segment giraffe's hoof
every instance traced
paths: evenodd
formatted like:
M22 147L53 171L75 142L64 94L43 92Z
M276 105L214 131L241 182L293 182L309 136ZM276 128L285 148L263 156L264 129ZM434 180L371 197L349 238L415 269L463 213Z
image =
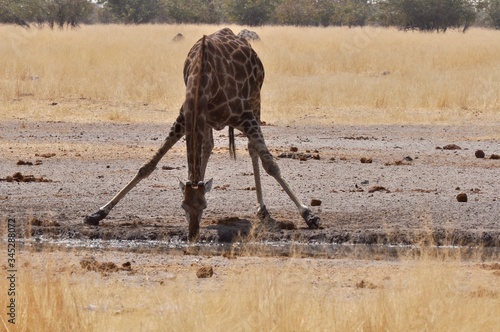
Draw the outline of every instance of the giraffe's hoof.
M84 223L89 225L98 226L100 221L100 220L104 219L107 215L107 213L103 210L99 210L99 211L91 215L86 216L84 220Z
M314 229L316 229L320 227L321 225L321 219L317 216L313 214L312 214L307 217L306 222L309 228Z
M260 207L257 213L257 215L262 224L264 224L270 226L275 226L276 224L276 220L273 218L272 217L268 211L265 205L261 207Z
M270 215L265 205L261 206L263 207L260 207L257 213L258 218L261 220L265 219L270 217Z

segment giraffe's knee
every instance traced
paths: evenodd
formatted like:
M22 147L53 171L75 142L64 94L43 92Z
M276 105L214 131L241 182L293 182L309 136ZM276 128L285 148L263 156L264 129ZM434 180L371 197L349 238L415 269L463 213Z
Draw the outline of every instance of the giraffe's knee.
M280 171L279 167L271 155L267 155L267 156L262 157L262 164L265 171L270 175L274 177L280 176Z
M149 176L154 170L155 168L156 167L150 164L144 164L143 167L142 165L138 171L138 176L141 178L145 178Z

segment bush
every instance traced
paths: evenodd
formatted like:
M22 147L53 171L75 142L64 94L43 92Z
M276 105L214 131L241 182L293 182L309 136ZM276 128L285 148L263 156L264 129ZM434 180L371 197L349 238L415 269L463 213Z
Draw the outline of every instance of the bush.
M415 29L423 31L445 31L449 28L457 28L463 26L465 31L474 21L475 17L475 9L469 0L388 0L382 3L386 12L384 16L389 20L388 24L394 24L403 29Z
M87 0L23 0L17 1L5 0L0 2L0 22L7 23L12 23L27 26L32 23L39 25L47 24L52 27L56 26L63 27L67 25L74 27L85 20L93 12L95 5Z

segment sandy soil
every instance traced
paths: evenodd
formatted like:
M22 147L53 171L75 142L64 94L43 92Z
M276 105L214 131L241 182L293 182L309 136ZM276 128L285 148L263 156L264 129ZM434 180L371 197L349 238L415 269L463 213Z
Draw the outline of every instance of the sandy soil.
M269 147L278 160L283 175L302 200L308 204L314 199L321 200L321 206L312 208L321 216L323 226L316 230L309 230L292 203L271 176L263 175L264 196L268 208L280 226L275 228L257 228L256 203L251 163L246 149L246 138L237 137L238 157L236 161L229 159L227 131L215 132L215 147L206 175L214 178L214 189L207 196L208 203L201 229L201 241L214 243L235 241L250 234L262 242L284 243L294 240L306 243L412 244L431 237L437 244L500 246L500 160L490 158L492 154L500 154L500 138L497 125L445 126L403 126L399 125L355 126L270 126L262 127ZM184 220L178 180L187 176L184 142L179 143L165 157L151 176L142 182L96 227L83 225L83 217L98 209L132 178L142 163L154 153L169 130L164 125L107 123L33 122L20 120L0 122L0 219L14 218L21 233L43 242L48 239L82 241L95 239L114 240L159 240L172 243L186 241L188 224ZM287 158L293 146L303 158ZM467 194L468 202L458 202L456 196L461 193ZM485 158L476 158L475 153L479 148L485 152ZM455 143L460 149L450 150L442 148ZM361 157L373 161L361 163Z

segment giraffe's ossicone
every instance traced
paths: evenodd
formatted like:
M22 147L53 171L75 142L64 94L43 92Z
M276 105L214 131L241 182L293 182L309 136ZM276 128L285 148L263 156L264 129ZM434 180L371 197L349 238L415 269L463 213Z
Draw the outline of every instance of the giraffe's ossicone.
M180 184L184 197L182 204L189 226L188 240L194 241L198 240L201 216L206 206L205 194L210 190L211 181L205 182L205 170L214 145L213 138L213 129L220 130L229 126L230 136L230 151L234 151L234 128L240 131L249 139L248 146L253 166L257 199L259 206L258 216L262 219L270 219L269 214L264 203L260 179L259 158L265 171L275 178L296 205L301 215L309 227L316 228L321 224L320 218L313 214L310 208L300 202L281 175L280 170L266 146L260 126L261 99L260 93L264 78L264 68L258 56L246 39L236 36L230 29L226 28L202 38L191 48L186 59L183 72L186 89L186 96L178 117L164 142L153 157L141 167L133 179L104 206L95 213L85 218L85 223L96 226L124 196L143 179L151 174L160 160L181 137L186 135L186 144L188 168L188 182Z

